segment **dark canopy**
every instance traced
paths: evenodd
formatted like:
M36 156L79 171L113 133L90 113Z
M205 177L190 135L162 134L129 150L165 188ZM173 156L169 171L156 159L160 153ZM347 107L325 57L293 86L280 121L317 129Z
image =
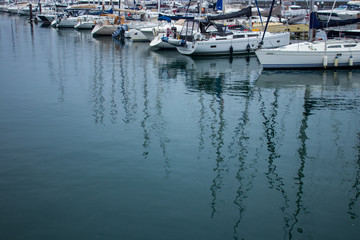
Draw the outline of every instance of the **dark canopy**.
M321 21L317 18L316 13L317 12L313 12L310 16L310 28L313 29L318 29L330 27L344 26L352 24L356 24L356 23L360 22L360 18L351 19L345 20L330 20L329 22L325 21Z
M252 16L251 7L247 7L247 8L242 9L236 12L231 13L227 14L218 15L214 16L208 16L207 19L210 20L220 20L231 19L235 18L248 17L248 18Z

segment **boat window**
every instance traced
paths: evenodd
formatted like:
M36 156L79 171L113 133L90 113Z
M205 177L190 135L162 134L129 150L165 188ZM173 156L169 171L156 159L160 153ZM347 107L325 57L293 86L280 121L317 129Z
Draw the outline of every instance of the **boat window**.
M186 41L191 41L194 33L198 31L199 31L199 22L195 21L186 21L184 24L182 29L180 33L181 39L188 40Z
M233 35L233 38L245 38L245 35Z
M205 30L208 32L217 32L218 31L215 26L211 25Z
M346 10L348 7L348 5L344 4L346 5L341 5L334 9L339 10Z
M248 34L248 37L258 37L258 34Z
M332 46L328 46L327 48L341 48L341 45L330 45Z
M344 45L344 47L356 47L358 45L356 44L347 44L349 45Z
M348 5L348 10L359 10L359 6L357 5Z

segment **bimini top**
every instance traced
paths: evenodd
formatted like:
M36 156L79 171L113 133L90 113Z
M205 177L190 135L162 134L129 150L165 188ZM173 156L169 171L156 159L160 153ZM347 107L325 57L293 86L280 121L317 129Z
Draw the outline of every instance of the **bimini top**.
M231 13L227 14L224 14L212 16L208 16L207 19L210 20L222 20L238 18L244 17L248 17L248 18L252 16L251 6L246 8L242 9L236 12Z

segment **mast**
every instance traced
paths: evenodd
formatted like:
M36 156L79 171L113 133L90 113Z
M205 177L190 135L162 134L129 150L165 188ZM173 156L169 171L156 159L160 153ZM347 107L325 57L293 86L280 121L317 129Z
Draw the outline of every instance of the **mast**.
M199 12L199 18L201 15L202 1L203 0L200 0L199 3L198 7L199 5L199 10L198 8Z
M249 19L249 30L252 31L252 16L250 16ZM251 7L252 3L251 5L251 0L248 1L248 6Z
M310 0L310 17L309 30L308 35L309 41L313 41L313 39L314 31L312 27L313 25L313 21L315 20L313 15L314 9L314 0Z

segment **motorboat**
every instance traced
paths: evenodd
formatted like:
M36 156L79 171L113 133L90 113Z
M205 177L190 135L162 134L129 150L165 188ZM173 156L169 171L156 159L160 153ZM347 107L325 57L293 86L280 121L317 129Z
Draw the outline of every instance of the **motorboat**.
M162 40L162 39L167 37L166 34L167 33L158 33L150 43L150 45L149 45L151 50L169 49L176 49L177 46L175 44L171 44L167 42Z
M333 20L338 20L336 21L342 20L357 19L360 14L360 2L354 1L352 1L341 5L336 8L327 10L321 10L317 11L317 15L320 20L324 21Z
M95 27L96 21L96 20L100 20L97 15L96 17L92 15L87 15L84 17L80 17L77 19L77 23L75 24L74 28L79 30L86 29L93 29Z
M93 37L102 36L112 36L112 34L116 31L118 27L123 25L124 23L124 17L120 17L116 16L113 21L108 20L98 21L97 21L95 26L92 30L91 33Z
M113 24L115 20L115 17L109 16L88 15L83 15L85 16L80 16L78 17L76 25L74 27L75 29L82 30L88 29L89 30L93 29L97 23L106 21L110 23L111 24Z
M92 11L98 11L97 7L96 5L82 4L75 4L70 6L69 6L65 9L64 10L63 14L59 14L56 18L56 19L51 22L51 26L53 27L60 28L74 28L78 21L78 17L86 15Z
M47 4L43 6L41 6L41 12L36 15L36 16L38 19L38 21L40 21L44 23L51 23L56 19L59 14L64 14L64 10L67 6L68 5L56 4Z
M61 16L63 17L59 17L52 21L51 25L52 27L61 28L74 28L74 27L77 23L78 17L68 16Z
M26 2L22 3L16 3L10 4L7 8L7 12L13 14L18 14L20 8L28 6L28 3Z
M133 41L140 42L146 42L151 41L138 29L131 28L133 29L129 29L125 34L125 37L132 39Z
M154 50L165 49L176 49L177 46L181 46L181 41L178 41L177 37L180 35L176 34L180 31L183 26L182 23L176 22L175 24L171 25L166 25L166 28L162 27L163 28L155 28L154 31L154 38L151 40L150 45L150 49ZM170 34L172 34L172 38L171 39Z
M360 42L355 39L332 39L334 40L316 41L309 41L296 43L273 49L260 49L255 52L261 64L264 69L304 69L315 68L319 69L334 68L352 68L360 66Z
M161 34L163 38L164 34L161 33L169 34L171 30L176 32L180 32L184 23L184 20L180 20L172 21L171 20L167 22L161 22L154 26L149 27L145 27L138 29L150 40L148 41L152 41L157 35ZM175 31L174 29L175 27Z
M19 15L30 16L31 14L36 15L39 11L39 5L37 4L31 4L31 11L30 8L30 4L26 4L28 5L24 5L18 8L18 13Z
M56 19L57 15L54 11L53 13L50 12L46 13L41 13L40 15L40 13L35 16L37 17L39 21L46 23L51 23Z

